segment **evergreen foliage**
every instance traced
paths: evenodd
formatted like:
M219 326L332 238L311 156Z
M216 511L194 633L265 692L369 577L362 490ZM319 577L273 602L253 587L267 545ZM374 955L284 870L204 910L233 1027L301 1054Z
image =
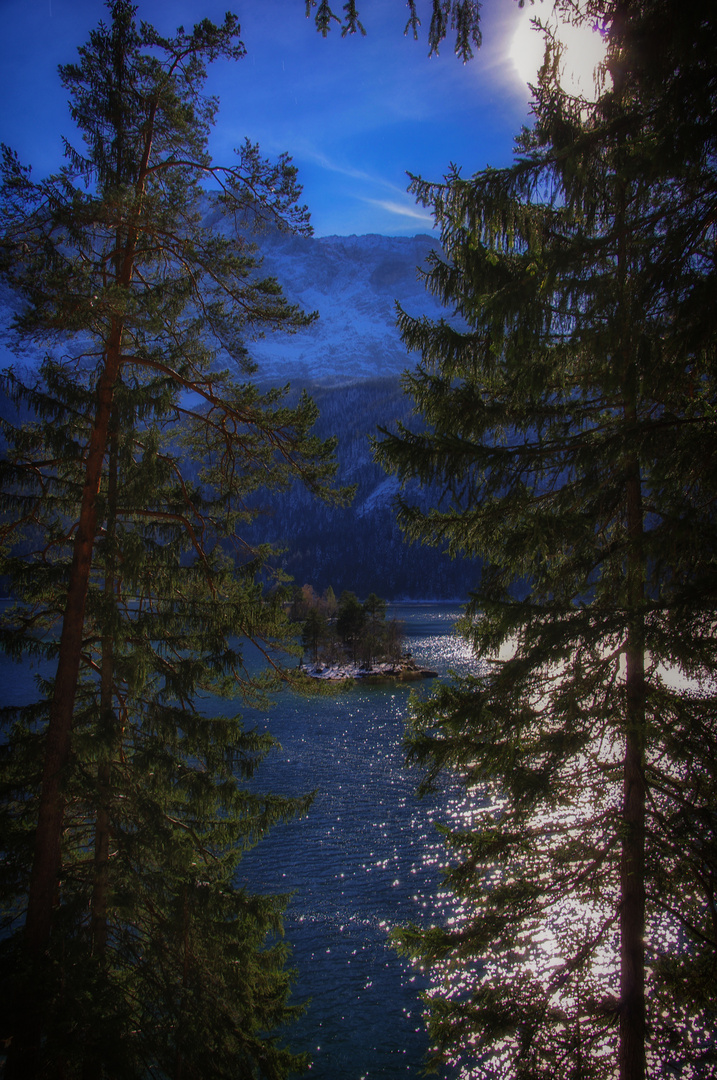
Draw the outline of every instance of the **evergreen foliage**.
M365 622L363 637L363 649L366 660L369 666L375 658L381 655L386 635L385 632L386 602L374 593L370 593L363 605Z
M366 624L366 612L364 606L354 594L345 590L339 597L336 629L341 641L350 649L353 662L357 660L359 647Z
M353 663L358 663L369 670L375 661L398 661L401 656L403 641L402 625L394 618L387 620L387 602L372 592L363 603L352 591L344 590L337 601L330 585L322 596L317 596L311 585L305 585L296 591L291 606L291 615L302 622L302 643L309 652L315 665L321 659L333 664L343 655L349 654Z
M479 48L482 40L480 28L480 3L475 0L432 0L430 10L431 15L428 32L429 55L438 54L440 46L447 36L449 29L455 32L454 52L465 63L473 57L473 47ZM310 17L313 8L317 8L314 19L317 30L326 38L334 22L341 27L342 36L359 33L365 36L366 30L360 20L356 0L347 0L343 7L345 21L332 10L328 0L306 0L306 17ZM417 41L421 22L417 0L407 0L409 16L403 33L410 33Z
M427 600L456 599L464 595L467 582L475 575L475 563L468 559L452 558L444 550L424 545L407 545L392 511L392 495L398 487L373 460L369 440L375 429L411 417L411 401L402 394L398 378L385 378L331 388L314 385L309 390L320 411L315 431L326 436L339 430L342 434L335 453L338 463L337 482L355 487L355 496L350 506L333 507L315 500L299 485L276 498L269 512L260 514L251 525L249 536L257 544L273 536L282 547L275 566L299 582L311 581L318 593L333 585L338 595L347 590L365 598L372 589L389 601L406 599ZM426 507L441 495L439 487L422 491L413 484L414 496Z
M235 16L163 39L123 0L114 0L109 25L100 24L75 63L60 69L85 150L66 144L68 164L56 175L36 183L7 148L3 154L1 269L23 302L16 333L53 350L37 377L28 382L16 370L4 374L12 398L33 420L2 422L9 449L2 467L4 566L18 603L2 629L2 645L13 655L43 657L57 667L54 677L38 685L38 701L3 717L3 1036L10 1048L5 1076L283 1076L306 1062L281 1046L273 1033L294 1014L281 929L282 898L251 895L241 887L241 856L276 821L306 810L309 800L260 794L245 783L273 742L244 728L239 714L219 715L218 697L259 704L277 680L291 677L280 659L296 636L277 597L269 597L256 578L270 551L247 542L243 532L266 498L300 480L314 493L334 501L332 448L312 435L317 410L306 396L289 405L284 391L258 391L246 340L267 325L297 331L311 319L286 302L276 281L261 276L257 248L244 237L265 221L289 229L309 230L293 167L285 157L272 164L246 143L233 166L219 168L210 161L206 141L217 103L200 95L207 62L244 55ZM236 238L219 237L201 226L207 206L215 203L235 217ZM249 642L270 662L262 675L252 668Z
M716 580L715 327L709 296L715 288L716 41L710 4L609 0L588 6L590 17L605 17L609 35L605 85L596 104L570 97L555 82L555 47L549 48L536 92L534 127L521 136L514 166L463 179L455 169L441 185L414 179L413 189L441 228L444 256L434 258L425 283L454 313L437 323L400 316L404 341L424 358L404 383L427 427L383 432L376 456L403 480L442 485L451 503L427 511L406 496L398 514L408 536L483 560L461 627L479 659L475 675L453 681L413 708L408 757L424 770L423 789L455 771L472 799L472 823L446 838L453 858L445 880L459 911L454 926L404 929L398 940L435 975L429 999L435 1063L457 1062L472 1076L641 1078L645 1075L717 1076L715 934L717 700L714 693Z
M302 644L305 649L309 649L314 663L318 662L320 647L329 640L329 625L326 615L317 608L312 606L308 611L303 624L302 635Z

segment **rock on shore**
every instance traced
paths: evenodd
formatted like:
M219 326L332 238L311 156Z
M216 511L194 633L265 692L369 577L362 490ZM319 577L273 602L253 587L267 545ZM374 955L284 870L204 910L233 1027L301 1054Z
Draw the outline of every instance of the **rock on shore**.
M321 663L309 666L304 671L311 678L334 682L361 681L377 682L392 681L411 681L438 677L438 672L428 669L420 668L411 660L403 660L399 662L378 662L366 667L356 663L346 662L332 665Z

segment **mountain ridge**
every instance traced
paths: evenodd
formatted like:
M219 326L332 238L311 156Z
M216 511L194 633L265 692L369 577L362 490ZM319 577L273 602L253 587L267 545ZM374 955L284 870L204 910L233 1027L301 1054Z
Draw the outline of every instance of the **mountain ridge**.
M323 437L338 434L338 484L357 485L353 506L335 511L314 501L298 486L264 506L247 540L277 544L284 552L275 565L292 575L298 586L308 582L320 590L329 585L367 595L371 590L389 599L447 599L465 595L475 568L430 547L405 544L395 521L392 504L400 489L395 477L387 476L372 460L369 440L379 426L394 427L398 421L411 422L412 402L401 392L399 374L416 363L402 344L395 319L395 300L412 314L438 318L444 310L425 290L418 270L436 244L430 236L386 237L376 234L312 238L269 232L257 238L264 262L262 275L276 277L290 302L322 315L316 323L292 336L274 333L247 344L258 369L253 379L262 386L291 384L291 396L306 388L320 409L317 433ZM4 316L0 340L0 368L10 363L8 323L17 303L8 290L0 291L0 310ZM39 365L41 350L26 350L19 364ZM231 228L230 223L218 216L214 223L220 232ZM426 498L417 489L410 494L419 499ZM8 401L0 401L2 411L10 407Z
M431 236L389 237L376 234L342 236L304 237L268 229L250 240L257 243L263 263L259 274L277 278L288 300L308 312L319 311L318 321L294 334L270 332L247 341L250 356L257 366L256 379L261 385L304 385L310 382L337 387L357 380L398 375L414 363L401 340L396 321L396 302L412 315L438 318L444 309L425 289L419 274L430 252L439 245ZM0 285L0 368L16 364L38 367L45 350L35 346L23 346L19 354L14 349L9 324L18 311L17 301L8 288ZM217 209L206 213L204 223L226 235L235 226ZM219 362L225 365L231 358L221 355Z
M414 315L438 318L443 308L425 289L419 274L430 252L440 246L428 233L409 237L389 237L376 234L341 236L305 237L268 230L255 237L263 260L262 272L277 279L289 301L309 312L318 311L318 321L293 335L270 333L249 343L249 353L258 365L256 378L262 383L302 385L310 381L336 386L362 379L399 375L411 362L396 324L396 302ZM230 232L233 226L216 210L207 214L206 223L221 232Z

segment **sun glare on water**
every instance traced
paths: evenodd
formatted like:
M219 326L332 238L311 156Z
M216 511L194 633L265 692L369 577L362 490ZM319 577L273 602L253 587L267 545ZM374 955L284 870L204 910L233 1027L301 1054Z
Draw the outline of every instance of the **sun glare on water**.
M526 4L522 10L509 49L509 57L520 80L527 84L536 84L538 72L543 62L545 45L543 32L536 25L536 21L555 33L564 46L562 58L560 82L563 89L568 93L582 96L593 101L597 96L595 73L605 57L605 40L598 28L587 24L574 25L562 20L549 3Z

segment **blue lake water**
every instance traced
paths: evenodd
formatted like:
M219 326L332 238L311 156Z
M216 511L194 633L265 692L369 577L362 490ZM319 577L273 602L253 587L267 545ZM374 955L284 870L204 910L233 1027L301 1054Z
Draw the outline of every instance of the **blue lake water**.
M444 850L435 828L435 821L456 822L465 812L457 791L419 801L415 795L418 776L404 765L403 739L410 690L429 691L432 682L356 687L327 696L306 698L289 692L280 693L270 710L247 716L247 724L267 728L281 742L257 771L257 788L291 795L316 790L315 800L307 817L278 826L240 864L247 886L254 891L293 893L285 918L286 936L293 949L292 965L298 969L295 999L309 1002L305 1015L287 1033L287 1042L296 1050L311 1051L310 1080L379 1080L418 1075L428 1046L422 1015L422 976L389 945L390 928L411 921L439 921L443 917L440 881ZM403 621L408 646L418 663L445 675L451 669L465 672L470 666L469 650L453 633L458 605L394 605L389 613ZM1 696L5 703L26 700L32 674L29 665L19 666L0 656Z
M299 972L296 998L311 1001L304 1017L290 1030L289 1043L312 1052L313 1064L307 1076L324 1080L418 1076L428 1046L419 994L425 985L420 974L396 953L388 940L391 927L411 921L435 921L441 918L439 890L444 849L433 822L454 820L461 812L458 793L447 793L439 798L418 800L415 794L418 776L404 765L403 741L410 685L356 686L328 698L303 698L293 694L281 695L265 722L282 746L259 769L259 785L292 794L317 789L316 799L307 817L278 827L243 861L250 885L269 891L295 891L286 916L286 935L293 947L293 960ZM467 647L451 632L459 611L456 605L397 605L390 611L404 623L408 647L418 662L445 675L450 668L464 672L471 662ZM429 680L411 685L421 694L433 684Z

